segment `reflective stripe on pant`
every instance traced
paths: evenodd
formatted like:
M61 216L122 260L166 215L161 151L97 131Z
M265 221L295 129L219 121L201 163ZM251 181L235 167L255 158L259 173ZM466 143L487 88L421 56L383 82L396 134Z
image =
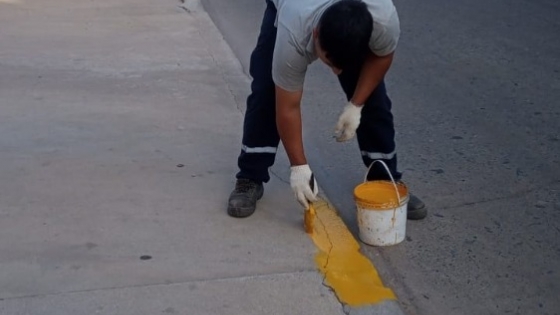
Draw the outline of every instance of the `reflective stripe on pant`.
M270 178L268 170L274 163L276 151L280 140L276 126L275 111L275 87L272 77L272 62L276 36L276 29L274 25L277 11L273 3L267 0L267 7L262 22L257 44L251 55L250 64L250 74L252 78L251 93L247 99L243 132L242 149L238 159L239 172L236 178L245 178L260 182L268 182Z

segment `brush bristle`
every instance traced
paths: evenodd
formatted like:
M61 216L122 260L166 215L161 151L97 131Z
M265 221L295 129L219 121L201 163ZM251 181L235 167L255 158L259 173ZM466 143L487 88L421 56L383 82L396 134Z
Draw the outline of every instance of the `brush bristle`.
M309 208L304 211L304 228L307 234L308 233L309 234L313 232L313 222L315 218L315 210L311 204L309 207Z

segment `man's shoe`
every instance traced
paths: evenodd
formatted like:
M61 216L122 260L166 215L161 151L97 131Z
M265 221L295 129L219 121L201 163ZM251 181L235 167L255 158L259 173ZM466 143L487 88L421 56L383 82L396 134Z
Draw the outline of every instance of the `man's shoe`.
M424 219L427 215L427 208L425 204L419 198L414 195L410 194L410 195L407 208L407 218L410 220L419 220Z
M229 198L228 208L227 210L229 215L233 217L240 218L248 217L254 213L256 208L256 201L263 197L264 189L262 183L258 183L248 179L238 179L236 183L235 188L232 192Z

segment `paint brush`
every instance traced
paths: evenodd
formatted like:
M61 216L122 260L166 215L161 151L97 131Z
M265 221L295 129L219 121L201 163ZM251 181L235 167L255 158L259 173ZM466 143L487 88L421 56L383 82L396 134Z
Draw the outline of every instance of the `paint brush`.
M306 233L311 234L313 231L313 224L316 214L313 204L310 203L308 208L304 211L304 228L306 232Z
M308 207L304 212L304 228L306 232L306 233L311 234L313 231L313 222L315 218L316 214L315 210L312 203L310 201ZM315 189L314 185L315 183L314 176L313 174L311 175L310 184L311 190L314 191Z

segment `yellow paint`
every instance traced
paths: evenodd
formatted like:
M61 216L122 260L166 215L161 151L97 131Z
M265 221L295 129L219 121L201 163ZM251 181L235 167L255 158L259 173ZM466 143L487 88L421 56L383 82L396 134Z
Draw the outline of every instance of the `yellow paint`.
M408 190L405 184L400 182L396 184L400 199L398 197L393 183L389 181L371 181L360 184L354 189L354 197L358 206L364 209L383 210L396 208L405 201L408 194Z
M327 286L331 287L341 302L354 307L376 304L384 300L392 300L397 299L392 291L384 286L375 268L367 258L360 253L360 246L335 211L324 201L314 202L315 218L313 222L313 229L310 236L320 251L316 256L315 260L320 270L324 274Z

